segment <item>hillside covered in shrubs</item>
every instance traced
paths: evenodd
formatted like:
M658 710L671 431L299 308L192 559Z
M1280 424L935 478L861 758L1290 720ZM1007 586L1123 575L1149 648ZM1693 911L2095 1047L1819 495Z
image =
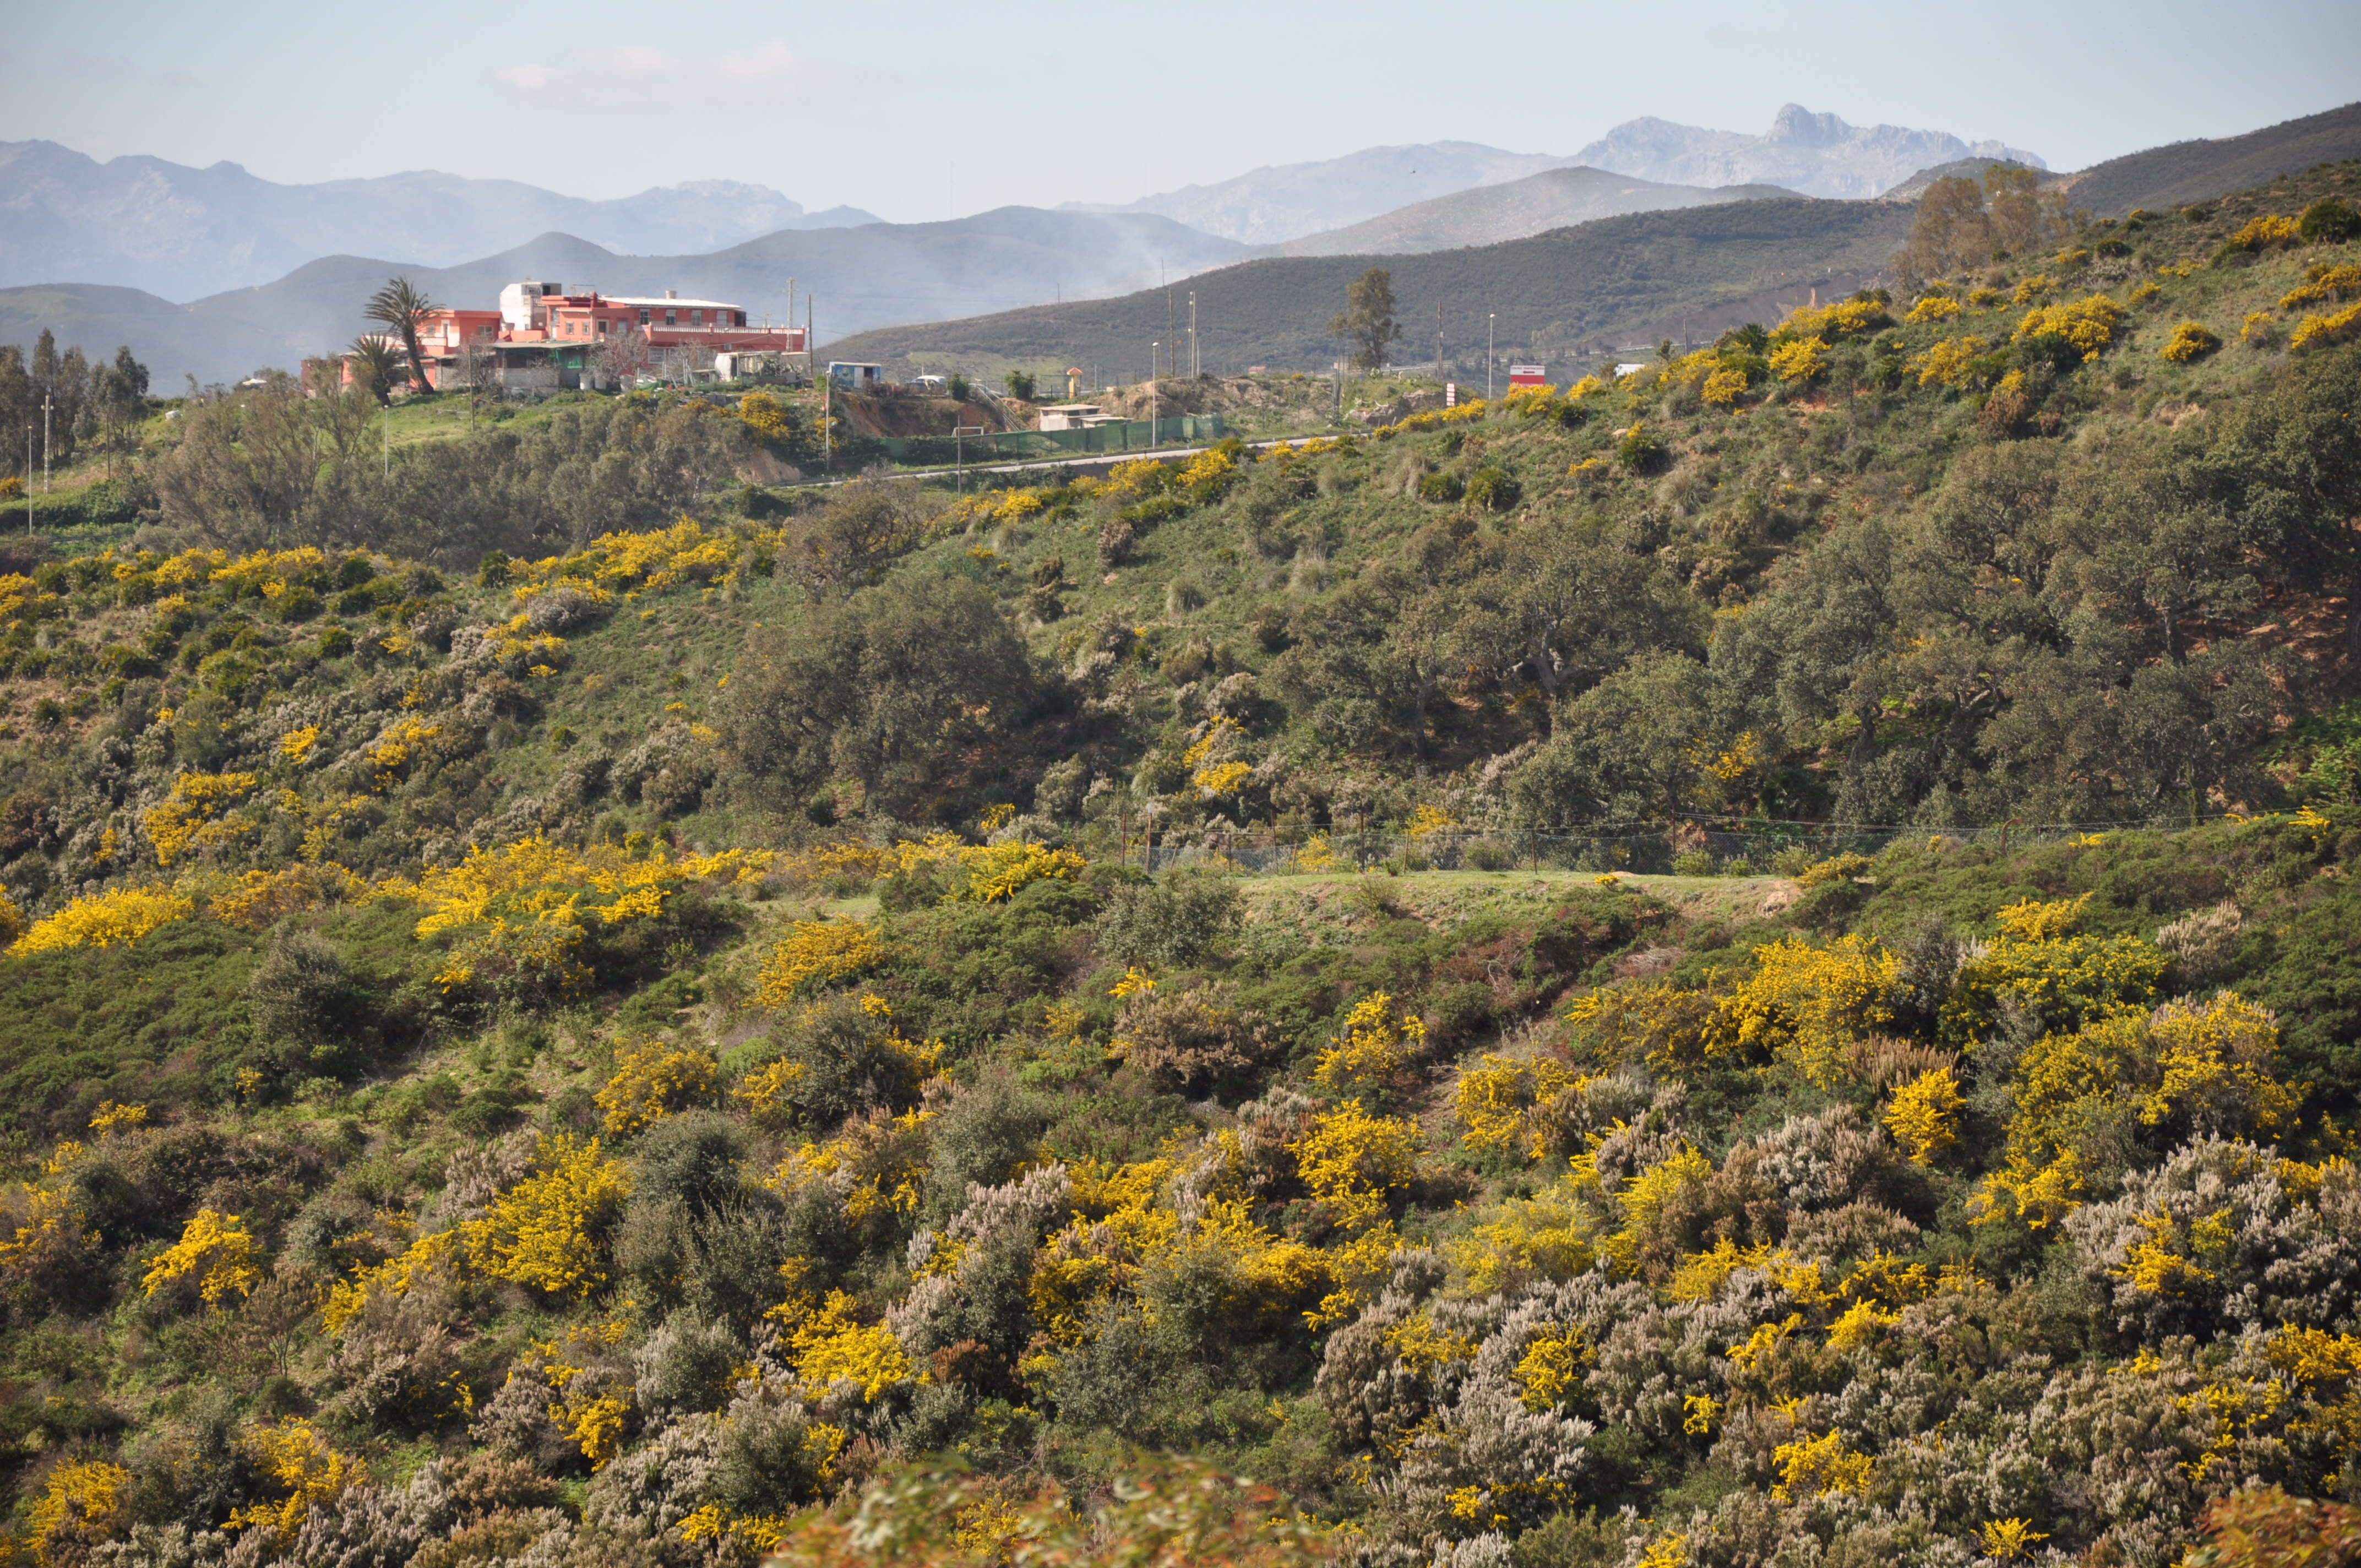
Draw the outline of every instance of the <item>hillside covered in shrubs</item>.
M212 1568L1102 1560L1679 1568L1770 1564L2259 1562L2286 1533L2349 1529L2361 1433L2361 891L2360 258L2349 164L2211 205L2051 233L2001 186L1930 194L1899 288L1829 302L1644 367L1304 444L955 496L880 477L807 493L743 482L776 412L644 400L477 446L437 492L324 462L283 502L225 479L264 445L253 404L195 414L141 531L1 576L0 1455L14 1490L5 1552L49 1568ZM334 436L344 412L276 388L269 416Z

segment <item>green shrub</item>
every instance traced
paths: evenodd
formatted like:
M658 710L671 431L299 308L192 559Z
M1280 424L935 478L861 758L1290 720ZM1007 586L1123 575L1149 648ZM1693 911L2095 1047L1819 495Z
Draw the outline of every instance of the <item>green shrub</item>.
M2342 243L2361 237L2361 212L2331 197L2313 203L2305 209L2300 220L2299 234L2308 243Z

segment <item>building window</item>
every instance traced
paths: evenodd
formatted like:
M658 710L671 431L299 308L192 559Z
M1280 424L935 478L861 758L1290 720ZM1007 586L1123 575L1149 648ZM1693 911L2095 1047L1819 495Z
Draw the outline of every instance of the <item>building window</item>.
M677 324L677 309L667 309L664 313L665 319L665 324L670 325Z
M701 309L692 309L690 313L691 324L702 324L703 319L703 313Z

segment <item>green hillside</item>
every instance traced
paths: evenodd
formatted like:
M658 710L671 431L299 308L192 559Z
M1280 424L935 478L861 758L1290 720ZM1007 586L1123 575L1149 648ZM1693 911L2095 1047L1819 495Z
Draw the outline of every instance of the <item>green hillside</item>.
M111 447L115 503L0 554L0 1442L6 1554L50 1568L748 1568L753 1563L1239 1563L1715 1568L1778 1562L2279 1563L2269 1542L2349 1528L2360 1368L2361 862L2361 166L2341 164L2191 211L2073 231L1894 297L1839 296L1616 378L1413 414L1363 435L963 493L878 477L825 490L765 478L808 457L815 411L755 397L574 398L525 414L269 385L172 411Z
M2361 102L2231 137L2192 140L2145 150L2095 165L2073 176L2069 189L2076 204L2102 216L2121 216L2136 208L2163 208L2212 199L2327 163L2361 158Z
M1664 332L1708 336L1736 321L1780 313L1779 302L1803 302L1812 289L1846 292L1875 274L1909 228L1909 209L1883 204L1765 200L1606 219L1504 244L1387 258L1408 334L1400 358L1431 359L1437 302L1444 304L1446 358L1480 370L1485 314L1493 313L1501 350L1591 361L1614 343L1653 340ZM1040 306L962 321L865 332L825 345L830 358L881 361L895 371L958 366L986 372L1012 364L1061 376L1068 365L1083 365L1093 385L1130 381L1146 374L1148 343L1168 336L1167 291L1157 289L1110 300ZM1324 329L1349 280L1371 264L1371 258L1306 257L1260 259L1195 275L1176 291L1196 294L1202 364L1209 372L1234 373L1253 365L1315 371L1330 367L1338 351Z

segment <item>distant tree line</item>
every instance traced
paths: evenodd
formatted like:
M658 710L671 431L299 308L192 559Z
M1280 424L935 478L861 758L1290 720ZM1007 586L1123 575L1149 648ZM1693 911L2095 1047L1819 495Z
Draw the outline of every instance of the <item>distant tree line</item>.
M44 328L28 356L19 345L0 345L0 477L23 475L28 461L37 474L46 455L53 468L97 444L103 451L118 449L131 426L145 413L150 375L126 345L118 348L112 361L89 362L79 345L59 352L53 332ZM45 434L44 404L48 404Z
M378 426L376 400L363 388L304 387L290 377L273 376L263 386L187 407L181 442L149 466L164 523L225 549L368 546L468 566L488 550L537 555L572 547L606 532L668 522L699 493L729 482L734 463L750 453L752 441L742 422L704 402L636 397L564 407L544 423L521 430L500 428L410 449L390 448Z

